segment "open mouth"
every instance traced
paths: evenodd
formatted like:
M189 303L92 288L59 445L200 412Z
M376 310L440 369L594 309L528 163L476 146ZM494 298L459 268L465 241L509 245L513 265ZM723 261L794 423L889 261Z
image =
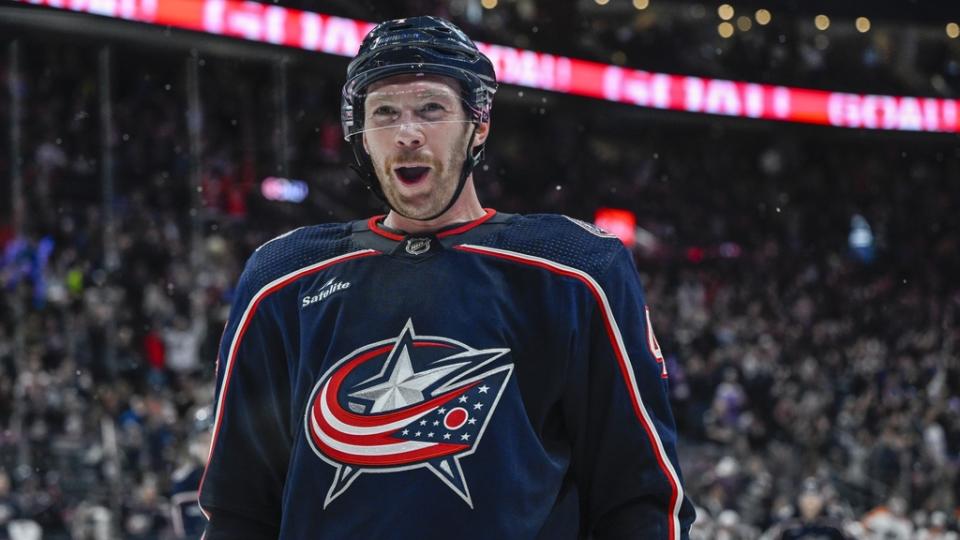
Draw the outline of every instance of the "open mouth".
M413 166L411 167L397 167L395 170L397 177L403 182L407 184L413 184L425 179L430 170L430 167L420 166Z

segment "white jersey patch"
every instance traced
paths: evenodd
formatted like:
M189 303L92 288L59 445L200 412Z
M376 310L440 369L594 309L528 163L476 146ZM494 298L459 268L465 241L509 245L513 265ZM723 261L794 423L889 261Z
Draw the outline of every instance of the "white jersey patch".
M564 215L563 217L574 223L594 235L603 238L618 238L617 236L604 230L597 225Z

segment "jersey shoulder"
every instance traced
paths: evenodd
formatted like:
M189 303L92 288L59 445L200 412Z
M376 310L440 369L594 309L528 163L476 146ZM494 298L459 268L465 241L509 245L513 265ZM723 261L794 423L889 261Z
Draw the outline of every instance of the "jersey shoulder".
M253 252L247 262L242 280L245 289L253 293L277 279L322 261L353 251L355 247L350 237L350 223L331 223L298 228L278 236L264 243Z
M609 265L615 256L625 249L621 241L615 236L592 224L560 214L514 215L500 231L480 243L488 247L517 252L527 255L544 259L583 271L595 277L599 276Z

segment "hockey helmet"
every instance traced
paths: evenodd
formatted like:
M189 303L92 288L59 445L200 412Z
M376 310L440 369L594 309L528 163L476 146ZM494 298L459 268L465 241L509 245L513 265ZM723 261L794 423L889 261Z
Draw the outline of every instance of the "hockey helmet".
M489 121L493 98L497 85L493 64L459 28L450 22L436 16L419 16L383 22L372 29L363 40L357 55L349 64L341 101L341 123L345 139L351 143L357 163L354 168L375 194L389 206L377 180L374 168L359 136L364 130L364 102L368 88L373 83L395 75L412 74L432 74L450 77L460 84L461 98L473 124ZM432 219L444 213L457 199L470 172L483 158L483 144L473 146L472 134L457 191L447 206L436 215L425 219Z

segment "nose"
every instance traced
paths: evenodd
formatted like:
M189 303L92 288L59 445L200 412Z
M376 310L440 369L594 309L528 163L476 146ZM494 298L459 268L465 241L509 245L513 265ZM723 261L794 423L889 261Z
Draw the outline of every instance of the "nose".
M405 148L417 148L423 145L424 141L424 134L419 123L413 121L409 118L402 119L396 133L395 140L397 146Z

